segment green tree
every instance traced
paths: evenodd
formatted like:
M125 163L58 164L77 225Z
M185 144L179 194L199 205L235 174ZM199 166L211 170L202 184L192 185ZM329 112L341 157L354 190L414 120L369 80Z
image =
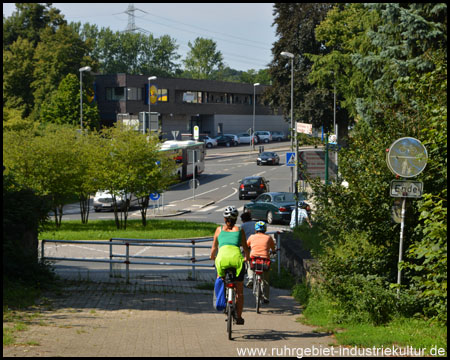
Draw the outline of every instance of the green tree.
M34 104L34 99L31 86L33 80L34 64L33 58L34 52L34 46L29 40L19 37L16 41L9 46L8 49L3 51L3 101L4 107L18 109L20 109L22 116L26 118L30 114Z
M34 71L34 80L31 85L33 92L35 103L33 113L34 119L39 119L42 104L48 101L52 94L58 87L60 83L68 73L79 74L79 68L83 65L93 65L92 60L84 55L89 51L87 46L69 26L63 25L54 33L49 29L45 29L41 35L41 40L35 49L34 59L36 63ZM87 78L92 75L87 74L83 77Z
M219 70L223 68L223 56L221 52L217 50L217 44L212 40L199 37L195 39L193 45L189 40L188 45L190 50L183 61L186 70L191 74L193 79L207 79L212 75L215 70Z
M79 100L80 94L80 87L79 80L75 74L68 74L61 82L56 93L55 91L49 102L42 105L41 116L41 121L45 123L66 124L76 127L80 127L80 104ZM86 94L86 88L86 83L83 87L83 128L98 128L100 119L98 109L96 105L97 104L89 103Z
M422 140L432 154L429 165L417 179L423 181L426 193L422 202L415 202L408 208L404 234L406 254L404 264L402 295L413 294L415 304L427 304L424 313L446 322L446 273L447 269L446 246L446 210L447 156L446 135L447 129L446 6L442 4L373 4L363 5L347 4L342 8L336 9L316 32L331 35L323 40L335 42L334 58L338 64L344 64L349 82L364 83L355 96L341 84L347 105L353 106L358 119L347 148L339 153L339 172L349 184L348 189L341 187L339 178L334 184L325 186L319 182L314 182L318 218L331 251L322 258L331 296L337 296L349 306L367 280L385 288L385 295L389 298L387 285L396 281L399 225L390 223L390 209L393 201L389 194L389 183L393 177L385 163L385 150L399 137L411 136ZM326 81L325 72L335 65L330 57L321 63L324 58L317 57L316 79ZM355 11L364 22L371 25L363 31L339 31L342 23L355 24L359 21ZM363 240L365 245L345 256L346 251L355 240ZM360 261L364 266L348 267L351 259ZM338 281L341 294L334 293L333 287ZM339 251L345 255L339 260L334 254ZM409 305L400 299L398 303L406 309ZM348 234L360 234L357 239ZM349 25L348 30L359 26ZM378 249L375 257L372 249ZM340 17L342 21L332 21Z
M58 9L52 7L50 3L43 4L37 3L15 3L16 9L10 17L3 20L3 49L7 48L20 38L27 39L34 47L41 41L40 37L42 29L49 27L54 33L58 27L66 23L63 16Z
M274 44L272 49L273 59L269 67L269 72L273 87L268 88L263 97L274 107L280 108L284 114L290 114L291 72L290 59L282 56L280 52L289 52L295 55L294 62L294 114L295 120L312 124L316 129L323 125L327 131L332 126L333 112L333 94L329 89L320 88L309 83L308 78L311 69L312 63L305 54L323 54L328 52L327 48L315 38L315 28L325 17L332 6L328 3L275 3L274 8L274 22L278 39Z
M115 219L117 228L126 228L129 206L128 201L122 209L118 209L117 204L118 197L133 194L144 197L140 203L144 226L146 221L146 209L148 205L148 197L151 192L165 190L174 180L174 176L169 175L175 170L175 163L169 154L165 154L159 151L159 138L155 135L146 136L138 132L116 126L102 131L104 139L103 146L99 150L102 154L102 159L97 165L97 176L99 188L107 191L113 196Z
M76 143L78 134L73 128L59 125L48 125L36 136L35 132L28 130L19 132L7 131L3 137L4 145L3 152L4 164L6 173L12 172L15 174L17 183L23 188L33 189L39 196L48 196L51 200L52 208L54 212L56 226L60 227L63 207L69 201L74 193L75 184L78 179L77 172L78 155Z

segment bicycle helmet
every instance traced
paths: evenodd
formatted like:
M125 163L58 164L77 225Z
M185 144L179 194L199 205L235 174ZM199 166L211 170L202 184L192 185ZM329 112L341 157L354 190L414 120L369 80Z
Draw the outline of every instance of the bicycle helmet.
M258 232L266 232L267 229L266 224L264 221L258 221L257 223L256 221L255 227L255 231Z
M224 218L228 218L237 219L239 213L237 209L233 206L229 206L225 208L223 214Z

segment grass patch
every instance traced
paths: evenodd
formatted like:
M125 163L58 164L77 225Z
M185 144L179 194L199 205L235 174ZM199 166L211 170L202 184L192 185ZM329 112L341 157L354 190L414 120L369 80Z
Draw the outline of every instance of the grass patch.
M50 226L39 234L39 239L66 240L108 240L113 237L122 238L149 239L174 239L198 237L212 237L218 224L175 220L168 220L152 219L147 222L147 226L143 228L141 220L127 220L127 229L117 229L116 225L114 220L90 220L86 225L77 220L63 221L60 230Z
M336 305L313 290L308 296L309 300L306 307L298 321L304 324L318 327L317 331L333 333L339 345L355 346L363 348L385 348L394 346L402 348L411 347L417 350L426 348L425 355L437 355L432 353L433 349L441 349L447 353L447 328L442 325L431 324L424 319L414 318L394 318L389 323L379 326L375 326L371 324L351 322L336 323L335 319L338 311ZM293 294L297 301L301 295L305 290L296 285Z
M278 274L277 265L276 263L275 263L271 265L269 273L269 280L270 286L281 289L286 289L291 290L295 284L295 279L284 267L280 267L280 274Z

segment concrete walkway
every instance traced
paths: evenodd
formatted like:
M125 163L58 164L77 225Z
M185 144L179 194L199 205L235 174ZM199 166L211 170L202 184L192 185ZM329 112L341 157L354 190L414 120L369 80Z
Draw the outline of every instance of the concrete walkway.
M38 316L31 320L27 330L16 332L18 345L3 347L3 356L71 356L75 357L156 356L259 356L304 356L309 351L331 351L335 342L332 336L315 332L313 327L303 325L296 321L301 312L299 305L289 295L289 291L271 288L271 304L263 305L261 314L256 314L254 308L255 302L250 290L245 289L244 326L233 326L233 341L227 339L225 315L215 310L212 303L212 290L198 290L199 285L213 282L216 272L207 270L198 272L196 281L187 280L187 270L134 271L130 285L125 283L123 278L109 279L106 271L90 272L88 281L68 281L62 294L46 294L42 304L38 308ZM69 279L68 273L59 274Z

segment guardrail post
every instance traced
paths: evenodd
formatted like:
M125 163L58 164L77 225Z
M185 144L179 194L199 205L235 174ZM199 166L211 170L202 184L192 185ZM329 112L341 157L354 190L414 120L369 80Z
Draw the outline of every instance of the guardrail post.
M281 236L280 232L277 232L277 260L278 264L277 265L278 275L280 275L281 269L281 253L280 240Z
M111 279L112 275L112 257L113 259L112 252L112 238L110 238L109 251L110 264L109 269L110 269L109 276Z
M126 245L126 262L125 260L126 266L126 281L128 285L129 281L129 244L128 242L124 245Z
M192 260L191 260L193 264L192 269L192 276L194 280L196 280L195 265L195 240L192 240L191 242L193 246L192 247Z

